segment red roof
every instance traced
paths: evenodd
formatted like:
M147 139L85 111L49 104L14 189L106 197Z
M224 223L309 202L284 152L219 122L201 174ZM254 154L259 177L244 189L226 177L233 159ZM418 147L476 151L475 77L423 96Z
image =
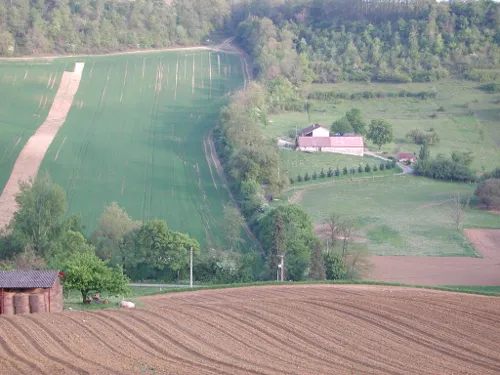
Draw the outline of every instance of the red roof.
M397 154L398 159L416 160L416 156L411 153L403 152L401 152Z
M298 142L298 147L335 147L364 148L363 137L345 137L339 136L337 137L299 137Z

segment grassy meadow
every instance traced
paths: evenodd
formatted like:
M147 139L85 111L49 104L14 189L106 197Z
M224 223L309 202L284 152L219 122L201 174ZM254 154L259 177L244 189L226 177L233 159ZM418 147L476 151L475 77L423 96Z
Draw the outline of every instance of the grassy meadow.
M272 122L262 128L270 136L288 139L295 134L296 128L301 129L312 123L320 123L329 127L331 123L353 107L360 108L367 123L372 119L381 117L386 119L393 125L395 141L382 147L382 151L392 154L399 152L413 152L418 154L419 146L407 143L405 136L412 129L428 130L434 129L440 137L440 143L430 147L431 155L441 153L449 155L453 151L472 151L475 157L471 167L476 170L490 170L500 164L500 115L499 94L488 94L478 89L478 82L460 81L452 79L429 83L393 84L371 83L342 83L322 85L312 85L309 91L327 91L332 90L349 93L365 91L398 92L403 89L411 92L432 91L437 93L436 99L423 100L415 98L383 98L379 99L315 101L309 119L307 113L292 112L270 116ZM377 146L366 143L370 149L376 150Z
M295 179L299 173L304 176L305 172L309 173L310 177L315 170L319 174L323 167L325 174L331 166L333 171L338 167L341 172L344 167L350 168L358 168L360 164L364 167L367 163L372 167L375 165L379 166L382 160L369 156L358 156L329 153L321 153L317 152L313 153L296 151L291 149L282 149L280 153L281 167L287 172L289 176ZM399 170L394 169L392 173L397 173Z
M2 122L17 120L14 131L0 126L0 145L6 148L0 154L9 156L10 163L0 161L0 176L5 184L18 152L27 139L44 120L51 103L48 99L45 111L39 111L40 118L33 116L42 93L52 98L58 86L57 81L52 91L46 92L47 79L53 71L59 80L63 70L72 70L76 61L85 63L82 79L66 121L54 140L42 163L41 170L48 170L54 181L65 188L70 213L82 213L87 232L94 230L104 206L116 200L135 220L166 219L169 228L186 233L195 238L203 245L214 246L224 245L223 206L229 202L229 195L214 166L208 162L210 149L207 137L218 119L220 109L227 101L229 94L239 89L244 83L239 56L202 50L177 51L45 60L43 66L12 63L0 64L0 79L7 80L14 74L20 82L26 70L29 76L39 80L31 84L29 93L20 87L16 100L22 102L8 108L1 104ZM5 97L12 88L12 82L8 88L2 88ZM14 150L14 145L22 134L26 134ZM28 94L32 100L23 101Z
M353 222L360 241L365 242L373 255L453 256L476 256L475 251L461 232L456 230L450 215L451 207L449 200L458 192L463 200L473 195L475 185L442 182L405 175L406 176L389 176L372 180L342 181L323 187L316 187L302 190L298 193L290 190L287 195L300 194L298 204L309 213L317 225L322 223L329 214L333 212ZM500 228L500 215L471 208L467 212L464 223L464 228Z
M20 152L27 141L44 121L51 106L67 63L63 61L51 62L45 61L35 62L29 61L10 62L0 61L0 186L0 192L8 180L14 164Z

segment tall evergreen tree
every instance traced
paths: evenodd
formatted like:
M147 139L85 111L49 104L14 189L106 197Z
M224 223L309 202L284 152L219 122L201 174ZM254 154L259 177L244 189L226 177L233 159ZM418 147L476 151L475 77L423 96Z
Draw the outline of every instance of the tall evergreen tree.
M430 153L427 140L426 142L425 140L421 147L419 153L419 160L424 161L424 160L428 160L430 157Z

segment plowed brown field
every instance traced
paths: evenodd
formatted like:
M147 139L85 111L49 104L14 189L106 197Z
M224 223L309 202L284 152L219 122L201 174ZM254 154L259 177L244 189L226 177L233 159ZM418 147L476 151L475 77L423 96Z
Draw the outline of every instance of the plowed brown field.
M171 294L143 298L148 305L145 309L72 312L6 317L0 317L0 371L1 375L22 374L280 374L441 374L498 374L500 370L500 298L396 287L328 285L253 287Z

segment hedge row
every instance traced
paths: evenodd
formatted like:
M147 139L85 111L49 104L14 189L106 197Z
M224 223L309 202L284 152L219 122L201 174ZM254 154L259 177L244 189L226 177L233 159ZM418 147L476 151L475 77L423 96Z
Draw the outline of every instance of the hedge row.
M354 93L350 93L339 91L331 90L333 91L316 91L309 94L308 98L315 100L331 100L335 99L356 100L366 99L383 98L389 98L394 97L405 98L405 97L422 99L423 100L432 98L436 98L437 93L433 91L429 91L411 92L407 90L401 90L397 92L368 91L363 91Z
M336 177L349 174L353 175L357 173L360 174L365 172L368 173L372 171L374 172L394 169L396 166L396 161L391 161L381 162L378 166L375 164L371 167L368 163L364 166L360 165L356 168L351 168L349 169L345 166L341 171L338 167L334 170L330 167L326 173L323 168L321 170L319 174L315 171L310 175L307 171L303 177L300 173L295 179L290 177L290 183L292 184L298 182L320 179Z

